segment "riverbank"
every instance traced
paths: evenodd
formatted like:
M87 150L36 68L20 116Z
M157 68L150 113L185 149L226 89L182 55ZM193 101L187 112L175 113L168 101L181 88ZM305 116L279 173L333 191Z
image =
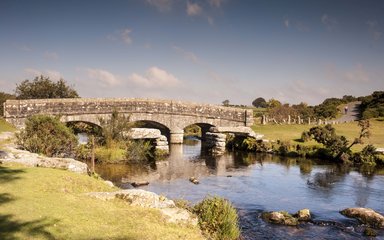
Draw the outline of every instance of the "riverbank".
M263 134L265 139L272 140L289 141L296 144L307 145L316 145L321 146L314 141L303 143L299 141L300 138L303 131L307 131L315 125L300 124L302 125L295 124L287 125L289 124L282 125L272 124L264 125L258 124L252 126L253 130L258 133ZM384 119L371 119L370 122L371 125L370 128L371 135L368 140L367 138L362 145L357 145L353 146L352 151L361 151L366 144L371 144L378 148L384 148ZM348 123L331 125L336 129L336 134L345 136L351 143L358 136L360 129L358 126L357 122L352 122Z
M128 205L121 200L104 201L87 196L86 193L93 192L109 192L119 190L104 183L106 182L85 175L56 169L28 167L12 163L0 164L0 221L2 229L0 239L59 239L203 239L197 226L168 223L159 210Z

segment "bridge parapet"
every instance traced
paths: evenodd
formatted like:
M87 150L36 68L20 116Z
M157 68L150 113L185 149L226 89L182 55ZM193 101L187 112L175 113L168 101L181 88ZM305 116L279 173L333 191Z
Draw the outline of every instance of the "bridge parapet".
M129 114L139 113L186 116L190 116L198 118L217 119L238 123L238 125L249 126L253 124L253 114L252 110L247 110L236 108L226 107L208 104L200 104L180 101L166 100L137 99L117 98L111 99L105 98L77 98L73 99L42 99L20 100L7 100L4 104L4 116L6 120L17 125L23 124L23 119L33 115L41 114L67 116L90 115L101 115L110 114L114 109L120 113Z

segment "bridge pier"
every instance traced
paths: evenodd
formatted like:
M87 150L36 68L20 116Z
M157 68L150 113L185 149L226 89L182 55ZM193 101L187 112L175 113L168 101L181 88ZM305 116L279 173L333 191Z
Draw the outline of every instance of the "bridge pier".
M176 130L171 130L170 133L170 143L173 144L182 144L183 142L184 134L184 130L179 130L180 129Z

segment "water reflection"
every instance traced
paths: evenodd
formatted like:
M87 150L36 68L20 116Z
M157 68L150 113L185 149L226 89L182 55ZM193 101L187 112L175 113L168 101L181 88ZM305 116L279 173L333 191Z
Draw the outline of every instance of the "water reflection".
M245 239L360 239L362 231L355 221L344 218L338 212L347 207L359 206L372 208L380 212L384 213L384 175L377 175L369 170L370 174L361 174L347 167L341 167L333 164L304 159L282 158L268 154L258 154L237 152L227 153L219 157L206 156L201 148L200 141L191 140L182 145L171 145L169 160L158 162L152 166L122 165L110 165L98 166L97 171L105 178L121 184L122 180L127 181L150 181L149 185L142 188L173 198L183 198L197 203L207 195L220 195L230 200L239 210L241 225ZM320 221L327 220L330 224L326 227L310 224L300 226L296 228L277 226L266 223L259 217L262 211L285 210L293 213L302 208L310 208L315 220ZM192 184L187 180L192 176L198 177L200 181L199 185Z

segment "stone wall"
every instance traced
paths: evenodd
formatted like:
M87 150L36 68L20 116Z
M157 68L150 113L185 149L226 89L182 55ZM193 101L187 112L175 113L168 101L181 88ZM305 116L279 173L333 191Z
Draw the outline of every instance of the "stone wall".
M133 99L87 99L79 98L77 99L44 99L22 100L7 100L4 104L4 116L7 121L19 127L23 126L26 117L38 114L57 115L62 116L62 121L86 121L97 124L99 116L107 118L115 110L121 113L131 116L132 121L144 120L155 121L161 123L172 131L179 132L185 127L191 124L200 123L205 123L217 126L251 126L253 123L253 115L252 110L248 110L205 104L199 104L186 102L167 100Z

